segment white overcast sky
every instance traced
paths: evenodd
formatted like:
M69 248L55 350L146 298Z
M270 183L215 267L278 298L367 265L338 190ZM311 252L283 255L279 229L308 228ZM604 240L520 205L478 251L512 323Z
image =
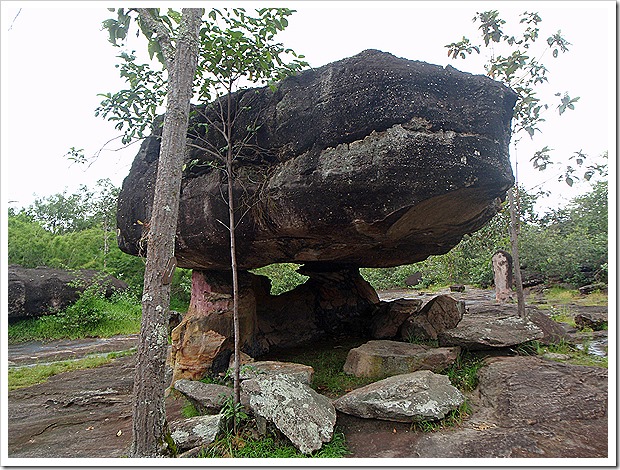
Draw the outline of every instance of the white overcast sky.
M304 55L314 68L370 48L379 49L405 58L452 66L473 73L484 73L481 59L449 60L445 45L466 36L480 43L472 19L477 11L496 9L505 17L527 11L537 11L542 16L541 41L559 29L572 44L568 53L555 61L548 52L545 58L551 73L545 93L566 92L581 97L576 110L557 117L555 112L547 112L547 121L533 143L525 142L518 149L519 181L528 188L557 179L557 172L531 172L529 159L534 151L546 145L555 150L552 155L555 159L566 158L579 149L592 156L609 151L611 164L615 164L616 92L616 5L615 1L555 2L455 2L381 1L261 2L203 2L191 5L207 8L214 6L283 6L297 10L290 20L288 29L277 38L287 46ZM108 44L106 32L101 30L101 22L112 15L106 7L123 5L111 2L30 2L2 1L2 121L2 206L23 207L31 204L36 196L46 196L66 190L72 193L81 183L93 187L98 179L108 177L118 186L127 174L139 144L122 151L105 151L89 169L71 164L64 156L70 147L83 148L89 157L117 134L112 124L93 115L100 98L96 94L120 89L122 83L114 66L119 50ZM564 186L554 186L558 203L574 193ZM137 3L141 5L180 8L183 2ZM616 174L612 166L610 179ZM111 149L121 145L113 143Z

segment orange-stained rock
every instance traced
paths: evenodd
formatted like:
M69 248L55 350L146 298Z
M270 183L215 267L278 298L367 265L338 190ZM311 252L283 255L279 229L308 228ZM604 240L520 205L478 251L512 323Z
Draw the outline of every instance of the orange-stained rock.
M173 373L172 384L180 379L198 380L203 378L209 371L213 362L218 355L227 338L212 330L204 331L205 317L187 318L177 327L172 331L172 339L173 345L171 355L171 362L173 366Z

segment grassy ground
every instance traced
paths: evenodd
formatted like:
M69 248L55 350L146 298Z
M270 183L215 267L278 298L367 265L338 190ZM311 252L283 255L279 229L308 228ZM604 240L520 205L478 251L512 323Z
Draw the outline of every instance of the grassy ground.
M124 352L115 352L100 356L87 357L82 359L61 361L48 364L36 365L13 368L8 370L8 389L12 390L46 382L49 377L65 372L75 370L93 368L110 363L113 359L134 353L131 351L126 351Z
M48 315L33 319L29 319L8 325L8 337L9 343L16 343L35 340L74 339L89 337L108 337L116 335L138 333L140 329L141 313L141 306L137 300L128 296L118 296L108 299L95 296L84 300L55 315Z

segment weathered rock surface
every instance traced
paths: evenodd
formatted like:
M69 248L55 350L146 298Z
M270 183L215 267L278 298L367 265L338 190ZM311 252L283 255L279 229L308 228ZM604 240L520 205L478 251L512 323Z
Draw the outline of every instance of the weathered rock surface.
M460 352L460 347L444 348L436 348L419 344L414 344L397 341L381 340L371 341L349 351L343 370L347 373L360 377L375 377L380 378L414 372L418 370L429 370L435 372L439 372L454 363Z
M510 347L518 345L529 341L542 339L544 335L541 329L531 322L510 314L500 314L496 311L478 313L474 315L465 315L457 327L438 333L439 346L459 346L468 350L479 350Z
M444 418L446 414L462 405L465 399L461 392L452 386L448 377L428 371L418 371L411 373L390 377L352 391L334 401L334 405L338 411L360 417L377 419L408 423L431 420L438 420Z
M257 361L241 367L240 374L240 379L245 380L255 378L258 376L281 375L285 375L293 378L298 381L307 385L311 384L314 373L314 369L310 366L290 362L270 361Z
M393 457L422 457L505 458L533 457L597 458L608 457L608 374L606 369L564 364L538 358L521 356L493 358L479 372L479 402L474 404L474 415L459 428L447 433L427 433L418 440L403 454Z
M418 312L413 313L403 324L401 328L401 337L405 340L415 339L428 340L436 340L441 332L456 327L462 319L465 312L465 303L462 301L458 301L449 295L438 295L425 304L423 308Z
M580 313L574 316L574 321L578 328L582 329L589 328L595 331L605 329L608 321L608 317L606 313L586 312L588 313Z
M71 271L45 267L27 268L17 265L10 265L7 272L8 288L8 307L9 321L16 321L55 313L66 308L77 300L86 287L97 281L105 291L105 295L109 297L115 292L127 289L127 284L111 276L102 274L93 270L79 270Z
M264 376L260 375L253 379L244 380L241 385L243 391L249 395L249 405L253 413L273 423L302 453L309 453L321 448L323 443L331 441L336 420L336 412L330 400L316 392L308 386L289 376L283 375L272 375Z
M184 379L174 381L174 389L181 393L195 406L197 410L203 414L215 414L219 412L227 398L233 395L233 390L229 387L223 385L213 384L208 384L198 381Z
M516 93L487 77L470 75L457 70L399 58L384 52L370 50L284 80L275 92L265 88L241 91L233 97L238 106L252 105L237 121L238 139L245 137L246 128L259 118L261 126L250 149L237 159L235 194L241 211L252 208L240 221L237 230L239 269L250 269L278 262L329 262L349 266L388 267L417 262L435 254L445 253L460 241L463 235L478 230L497 212L499 201L514 182L508 156L511 119ZM218 220L227 220L228 208L221 196L225 175L209 164L211 157L195 148L188 153L182 187L175 254L180 267L210 270L226 270L230 267L228 233ZM118 206L119 247L132 255L143 252L143 235L148 226L159 150L158 136L145 139L121 191ZM222 147L219 135L211 129L206 136L199 116L191 123L190 140L195 145Z
M389 339L398 337L400 333L401 328L405 321L420 310L423 304L422 299L398 299L388 302L381 302L378 309L374 312L371 320L369 333L371 338L378 339Z
M222 416L218 414L216 415L198 416L174 421L169 424L171 432L171 437L177 447L178 452L186 451L198 447L207 445L213 442L216 438L220 430Z

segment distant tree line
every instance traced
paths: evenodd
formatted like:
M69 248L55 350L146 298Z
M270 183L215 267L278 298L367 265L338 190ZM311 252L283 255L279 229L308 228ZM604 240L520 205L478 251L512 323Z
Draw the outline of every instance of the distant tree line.
M69 269L93 269L108 273L127 282L139 294L142 290L145 260L121 252L116 243L116 198L119 190L107 180L101 180L93 191L82 185L75 194L62 193L38 199L30 206L19 210L9 209L8 226L9 243L8 250L9 263L30 267L45 266ZM539 196L529 194L521 188L519 206L521 225L520 249L522 254L521 263L526 276L537 275L549 283L564 283L575 287L594 282L607 282L608 256L608 181L593 182L590 192L574 198L567 206L538 215L534 208ZM509 215L505 206L500 213L478 232L465 236L457 246L445 255L431 257L420 263L392 268L362 268L362 274L377 289L404 287L406 278L414 272L422 272L422 286L462 283L487 287L493 284L491 257L499 249L509 250L510 242L508 233ZM269 276L272 280L272 293L280 294L307 279L296 273L294 264L283 264L257 269L255 273ZM173 282L173 295L185 302L189 300L190 284L190 271L178 269Z

